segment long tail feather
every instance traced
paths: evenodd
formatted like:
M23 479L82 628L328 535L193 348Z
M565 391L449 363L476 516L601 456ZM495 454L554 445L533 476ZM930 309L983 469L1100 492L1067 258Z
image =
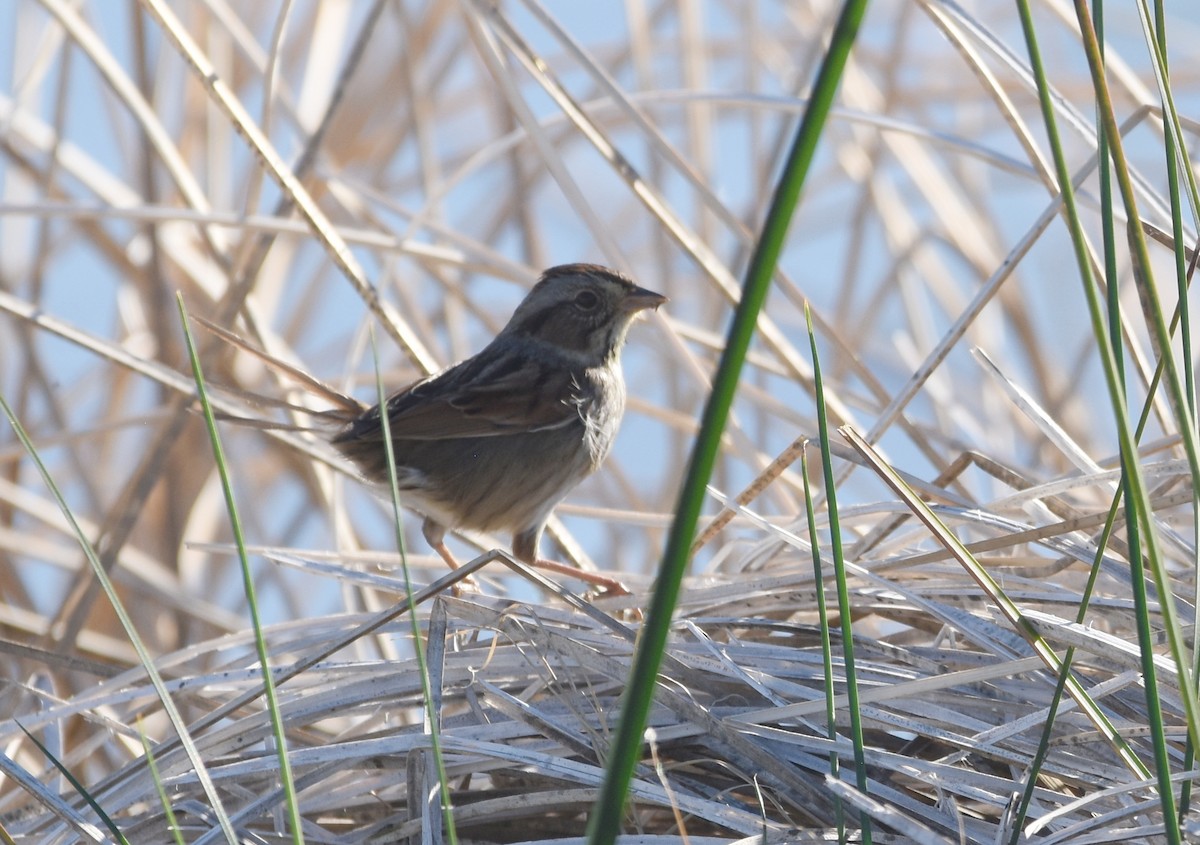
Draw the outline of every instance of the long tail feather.
M361 402L334 389L300 368L280 360L253 346L234 333L199 316L191 315L201 326L237 348L249 354L296 383L305 390L335 406L335 411L315 412L308 408L284 401L248 392L228 389L232 393L241 393L243 399L254 404L266 405L318 416L326 416L342 421L355 418L367 408Z
M226 412L215 411L213 416L219 420L233 423L240 426L262 430L307 432L328 435L328 427L317 425L304 425L288 422L242 416ZM327 412L314 412L304 409L309 413L319 417L326 418L337 425L343 425L347 420L342 416L343 412L339 411Z

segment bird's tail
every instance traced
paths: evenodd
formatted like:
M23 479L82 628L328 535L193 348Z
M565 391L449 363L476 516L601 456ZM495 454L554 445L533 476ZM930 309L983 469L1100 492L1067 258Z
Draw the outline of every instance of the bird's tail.
M313 431L328 433L331 428L340 427L360 416L368 408L358 400L333 388L299 367L279 359L254 346L238 335L201 317L192 315L202 327L236 348L249 354L305 391L331 405L330 409L318 410L285 400L226 385L215 385L217 389L253 407L277 409L301 414L314 420L316 425L307 425L281 420L244 416L223 412L216 413L216 418L264 430Z

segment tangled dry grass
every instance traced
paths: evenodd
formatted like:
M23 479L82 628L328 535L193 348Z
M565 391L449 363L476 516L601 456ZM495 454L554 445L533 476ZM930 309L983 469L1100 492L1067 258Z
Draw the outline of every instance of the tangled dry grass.
M459 836L489 842L579 841L601 777L643 607L740 275L837 5L833 3L630 3L604 14L587 4L338 2L128 4L20 0L1 11L0 130L0 385L114 582L186 722L204 772L198 772L56 505L9 428L0 429L0 833L15 842L105 841L111 834L49 758L57 758L133 842L167 842L169 806L186 841L220 841L207 777L246 841L290 841L260 671L212 452L196 414L174 299L344 390L369 398L375 376L366 326L379 325L385 381L396 385L470 353L496 331L539 268L566 261L600 260L671 296L671 306L635 331L625 357L632 404L613 458L558 511L552 544L561 559L619 574L632 594L577 603L494 560L481 572L482 593L433 592L419 610ZM831 415L875 445L966 544L1057 654L1074 648L1075 673L1140 761L1153 759L1123 516L1102 552L1099 539L1119 481L1116 437L1011 4L897 0L873 4L800 207L730 422L704 533L678 614L626 829L644 842L825 842L869 814L877 842L1159 842L1164 824L1156 789L1066 696L1059 705L1027 819L1013 817L1053 703L1056 679L983 589L845 440L832 442L865 736L868 796L855 790L843 664L835 660L836 739L830 739L818 595L828 596L834 655L842 654L832 584L816 582L798 451L819 463L804 304L812 304ZM247 537L308 842L441 841L434 772L416 660L390 517L312 435L222 428ZM1141 455L1181 621L1191 638L1197 600L1194 486L1167 401L1154 395ZM1137 176L1144 223L1170 231L1155 87L1132 10L1109 10L1111 84ZM1069 155L1096 242L1100 223L1091 91L1068 6L1051 1L1035 9ZM309 401L271 371L210 337L202 355L221 410L246 416L245 392ZM1156 360L1127 265L1120 270L1131 405L1145 402ZM1158 687L1175 777L1193 778L1176 666L1160 648ZM1195 63L1173 61L1172 87L1185 117L1200 107ZM830 559L827 489L814 471L818 551ZM416 535L408 557L422 586L444 576ZM1172 45L1193 43L1195 23L1184 11L1171 19ZM455 547L465 559L502 542L462 536ZM1094 559L1100 571L1087 614L1077 618Z

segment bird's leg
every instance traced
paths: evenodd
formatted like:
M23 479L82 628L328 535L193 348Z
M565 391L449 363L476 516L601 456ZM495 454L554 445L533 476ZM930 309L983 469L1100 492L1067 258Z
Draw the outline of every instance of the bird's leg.
M422 533L428 544L443 560L451 570L456 570L460 566L453 554L445 543L446 527L432 518L426 517L422 525ZM472 577L468 576L460 583L478 591L478 586ZM451 588L455 596L459 595L459 584Z
M445 526L429 517L423 520L422 529L423 535L429 545L443 560L451 570L459 568L459 564L452 553L446 545L444 540L446 532Z
M630 591L619 581L599 573L590 572L552 560L538 557L537 551L543 526L537 527L515 534L513 538L513 553L516 558L539 569L559 574L576 579L600 588L602 594L613 596L630 595Z

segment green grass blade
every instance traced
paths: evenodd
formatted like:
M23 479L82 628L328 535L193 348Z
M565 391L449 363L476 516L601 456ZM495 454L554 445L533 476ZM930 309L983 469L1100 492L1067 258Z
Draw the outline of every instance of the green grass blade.
M271 722L279 768L279 775L288 808L288 815L293 841L303 843L303 830L287 748L286 735L269 659L269 655L258 612L254 583L228 468L212 408L209 401L198 354L190 331L188 315L181 293L177 293L177 302L198 397L210 439L237 550L243 579L243 586L254 632L257 655L261 668L267 709Z
M1126 404L1124 385L1105 318L1062 147L1058 139L1056 118L1027 0L1019 0L1018 8L1063 201L1063 205L1116 422L1125 487L1129 494L1126 507L1131 529L1136 522L1159 596L1162 621L1180 683L1180 694L1192 743L1200 736L1200 714L1189 657L1176 610L1171 580L1163 561ZM1122 143L1106 81L1099 43L1085 4L1078 2L1074 6L1096 98L1101 134L1108 144L1113 170L1129 221L1128 232L1139 294L1166 374L1166 383L1191 470L1193 488L1200 479L1193 415L1187 404L1150 265L1148 253ZM1169 765L1153 673L1144 682L1156 769L1164 815L1175 816ZM1153 641L1139 637L1143 665L1153 669ZM1139 577L1141 559L1132 563L1132 576ZM1141 619L1137 629L1148 632L1149 619ZM1172 842L1172 822L1167 822L1167 833ZM1139 601L1139 590L1135 587L1135 602Z
M1120 322L1120 280L1115 229L1116 214L1107 137L1098 125L1097 133L1099 170L1100 218L1103 239L1105 288L1110 342L1118 382L1124 386L1126 379ZM1056 715L1075 654L1075 648L1069 648L1063 656L1063 664L1050 706L1050 716L1044 725L1037 750L1027 772L1026 781L1015 816L1010 843L1016 844L1032 801L1038 777L1047 756ZM1100 563L1114 528L1118 508L1124 503L1127 511L1131 504L1128 485L1122 481L1111 505L1105 525L1097 545L1097 553L1076 614L1076 621L1083 625L1099 572ZM1137 607L1144 609L1146 600L1136 523L1129 523L1129 557L1136 562L1132 581ZM1093 17L1103 60L1103 2L1096 2ZM1133 437L1139 442L1151 409L1149 397ZM1148 661L1151 684L1156 672L1151 655L1142 649L1143 667ZM1156 705L1148 707L1149 719L1157 721L1161 730L1161 709ZM1162 373L1160 361L1148 394L1153 395ZM1178 191L1172 190L1172 208L1177 211ZM1139 629L1148 618L1144 612L1138 616ZM1159 760L1165 759L1165 748L1155 751Z
M641 749L643 732L653 698L657 676L702 506L742 367L798 199L866 7L866 0L846 0L776 190L760 237L751 258L741 298L726 341L680 495L656 586L641 634L602 788L589 822L588 839L592 845L611 845L620 831L626 796Z
M383 386L373 328L371 341L375 367L376 390L385 449L397 545L401 560L409 619L411 626L415 656L420 674L432 754L438 775L442 814L448 841L453 845L458 841L453 815L449 782L444 763L440 737L440 715L437 711L426 659L425 641L422 634L408 562L402 527L402 514L393 442L390 433L389 415L382 410L387 408L387 395Z
M1200 490L1200 446L1194 416L1172 348L1169 331L1155 281L1145 235L1142 229L1134 190L1105 75L1097 37L1081 0L1076 0L1076 10L1104 133L1109 141L1114 172L1129 221L1128 231L1138 292L1165 370L1165 382L1191 472L1193 490ZM1115 389L1110 387L1115 408L1119 408L1119 431L1122 455L1147 553L1149 566L1160 594L1161 616L1172 658L1180 675L1180 695L1184 706L1191 743L1200 743L1200 708L1191 667L1191 662L1175 603L1172 578L1163 561L1148 495L1143 481L1123 396L1117 384ZM1110 385L1116 381L1115 371L1110 377ZM1144 642L1142 648L1149 649L1153 644ZM1164 785L1164 793L1171 791Z
M861 435L845 425L839 431L877 474L899 497L910 510L930 531L936 540L954 556L976 583L995 604L1010 626L1028 642L1035 653L1052 672L1062 673L1062 663L1051 647L1037 632L1021 611L960 540ZM1066 688L1082 711L1114 749L1120 758L1138 778L1150 778L1150 773L1075 677L1068 676Z
M85 787L54 754L17 720L14 720L18 727L36 746L93 810L121 845L128 845L128 841L114 822Z
M868 788L862 722L854 654L852 621L853 609L849 595L837 505L836 480L832 462L828 425L820 363L810 310L806 307L805 316L812 358L816 412L819 432L835 581L843 644L843 660L846 679L846 690L855 762L856 785L861 793L868 794ZM871 845L872 839L870 816L860 811L861 834L864 845Z
M1164 138L1164 154L1174 242L1174 259L1181 358L1184 372L1184 385L1188 408L1194 420L1196 415L1196 390L1189 301L1189 264L1184 247L1186 240L1180 191L1180 172L1185 175L1193 223L1200 214L1200 206L1195 177L1184 141L1173 99L1166 59L1167 49L1167 33L1161 0L1157 0L1153 26L1144 0L1139 0L1138 4L1143 30L1151 56L1160 93L1166 131ZM1181 819L1188 814L1194 784L1192 780L1185 780L1181 786L1178 812ZM1194 765L1197 745L1196 738L1189 734L1182 763L1183 770L1191 770ZM1193 645L1191 666L1194 678L1200 676L1200 648ZM1193 545L1200 547L1200 520L1193 520ZM1194 579L1193 606L1200 604L1200 579ZM1194 483L1193 513L1200 512L1200 499ZM1102 33L1098 30L1098 39L1103 49Z
M1193 223L1200 223L1200 190L1192 163L1186 147L1185 137L1175 104L1166 58L1166 20L1162 0L1155 0L1155 13L1152 20L1146 0L1137 0L1136 4L1159 91L1163 113L1165 133L1164 149L1169 157L1168 173L1173 213L1178 205L1179 175L1183 175L1187 188L1187 195L1192 213ZM1183 256L1183 242L1180 229L1175 233L1177 256ZM1190 357L1185 360L1190 365Z
M189 759L221 829L229 843L236 843L238 839L202 757L190 735L185 722L169 693L164 682L95 550L78 523L26 432L4 396L0 393L0 406L25 450L32 460L84 553L95 576L136 653Z
M836 696L834 680L831 638L827 614L819 539L817 530L814 503L811 488L807 455L807 443L800 453L801 471L805 500L806 517L809 534L814 575L814 583L821 638L824 678L827 734L831 742L837 738L836 710ZM835 817L838 830L838 842L846 842L846 835L843 806L840 797L835 796ZM830 777L840 779L840 760L836 751L830 751Z
M147 765L154 783L169 827L176 845L185 845L182 833L170 801L158 770L152 747L140 725L139 719L139 733L142 743Z
M1010 845L1019 845L1025 820L1034 797L1038 778L1050 750L1055 718L1069 679L1075 654L1075 646L1067 648L1062 659L1057 682L1048 707L1049 715L1043 727L1039 742L1025 776L1026 780L1011 827ZM1119 491L1114 498L1097 546L1097 550L1081 598L1075 621L1082 625L1086 622L1087 611L1101 571L1101 563L1116 521L1116 517L1122 497Z
M1037 775L1048 751L1050 737L1063 687L1064 677L1060 675L1060 682L1049 706L1051 716L1044 727L1042 740L1031 764L1027 781L1016 817L1011 844L1016 845L1024 817L1033 798ZM1099 573L1100 562L1114 529L1118 510L1125 498L1125 486L1121 485L1112 500L1104 526L1096 544L1097 554L1081 597L1075 621L1082 624L1086 621L1087 612ZM1153 396L1162 377L1164 366L1160 360L1151 379L1134 435L1136 441L1140 443L1153 411ZM1123 356L1117 340L1119 333L1119 292L1116 286L1110 286L1108 299L1109 323L1113 328L1113 351L1119 370L1123 373ZM1073 647L1068 649L1063 658L1063 676L1069 670L1075 651ZM1177 331L1179 324L1178 310L1171 323L1172 336ZM1191 781L1184 781L1182 795L1186 796L1191 788ZM1191 769L1185 760L1184 770ZM1188 751L1192 748L1189 741Z

